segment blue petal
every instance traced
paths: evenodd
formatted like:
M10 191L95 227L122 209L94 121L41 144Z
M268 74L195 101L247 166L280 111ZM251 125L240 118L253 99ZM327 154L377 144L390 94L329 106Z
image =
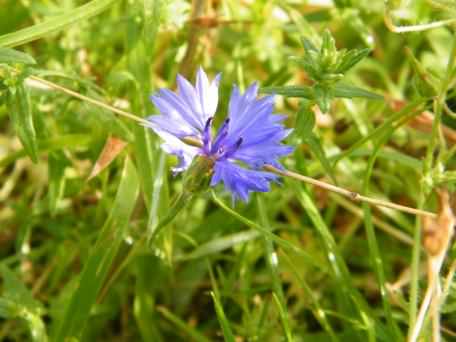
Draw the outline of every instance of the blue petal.
M199 100L201 109L201 114L205 123L210 117L213 117L216 111L218 102L218 87L221 75L222 74L217 74L213 81L210 84L207 76L202 68L200 67L197 73L195 88L196 88L197 98Z
M227 149L242 138L242 143L239 147L229 158L236 159L246 163L253 168L259 165L278 163L277 159L286 155L292 152L292 148L281 144L281 142L292 131L286 128L280 123L286 118L282 115L273 115L274 103L274 96L266 96L256 100L258 85L254 83L241 95L238 88L234 86L229 105L229 111L230 123L227 137L223 140L223 148Z
M186 106L188 106L191 112L194 113L198 121L199 125L202 129L204 125L204 118L202 114L202 110L199 102L197 98L197 93L194 88L190 83L190 82L180 75L178 73L176 80L177 83L179 96Z
M199 132L192 127L187 124L182 119L176 118L172 118L162 115L154 115L148 117L147 120L149 123L147 127L151 128L158 134L159 131L164 131L177 137L182 138L188 136L199 136Z
M254 146L256 147L237 151L233 157L234 158L247 164L252 167L256 168L261 167L266 164L270 164L274 165L277 161L278 158L285 156L293 152L294 148L290 146L284 145L271 145Z
M216 76L214 80L210 83L202 68L200 68L197 74L197 80L194 88L185 78L180 75L177 75L177 79L178 91L181 98L198 119L201 129L203 129L207 119L214 116L218 102L218 87L220 78L220 74Z
M199 148L188 145L184 143L178 138L171 134L166 131L158 129L154 129L155 133L160 136L160 138L165 142L160 146L166 153L177 156L180 163L172 169L174 173L178 173L184 171L191 165L193 158L197 155L201 153L201 151Z
M155 94L151 96L151 100L160 112L160 115L153 115L148 118L148 124L144 125L150 128L164 140L162 147L166 152L177 156L180 162L178 166L174 168L174 172L180 172L187 169L195 155L205 153L201 149L187 145L179 139L188 136L195 137L205 142L207 155L210 147L210 127L204 130L209 118L213 116L216 110L218 101L218 87L220 79L220 73L210 82L201 67L198 72L195 87L190 84L185 78L180 75L177 76L178 93L165 89L161 89Z
M277 175L268 172L245 169L229 161L216 161L214 168L214 173L211 180L211 186L214 186L220 182L223 181L225 187L232 195L233 200L240 199L245 202L248 201L250 192L254 191L261 192L268 192L270 189L270 182L278 179Z
M189 107L179 96L167 89L160 89L157 95L151 96L151 100L160 112L161 114L169 117L173 120L176 119L180 119L186 122L188 126L192 127L195 130L201 131L202 127L200 123L200 119L197 114L192 111Z
M163 116L168 118L170 122L166 129L169 133L174 134L182 131L189 132L193 132L192 135L200 135L203 131L208 118L214 116L218 102L218 88L220 77L219 73L211 83L204 72L200 67L197 76L196 84L194 88L183 76L178 75L176 80L178 88L178 94L166 89L160 89L155 95L151 96L151 100ZM179 130L173 130L168 127L175 122L179 125ZM186 129L181 128L186 125ZM159 119L162 123L164 120Z

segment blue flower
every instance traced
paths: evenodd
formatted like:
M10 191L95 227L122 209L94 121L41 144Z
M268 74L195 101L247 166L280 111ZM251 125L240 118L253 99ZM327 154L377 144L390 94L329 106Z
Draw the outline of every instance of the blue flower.
M211 133L213 118L217 108L220 74L210 83L204 71L200 68L197 73L196 83L193 87L183 76L177 75L177 93L162 88L150 98L161 114L148 117L149 126L164 140L162 147L167 153L175 155L179 158L179 165L173 169L177 173L187 169L196 155L210 159L213 163L213 171L210 185L214 186L221 182L232 194L234 200L239 199L247 202L251 191L266 192L270 190L270 182L278 180L276 174L260 170L266 163L281 168L277 159L292 152L293 148L280 143L292 131L285 128L282 123L284 115L273 115L274 99L272 95L257 99L258 87L257 83L252 84L243 95L234 85L229 103L228 114L214 138ZM188 146L181 139L191 137L200 141L202 147Z

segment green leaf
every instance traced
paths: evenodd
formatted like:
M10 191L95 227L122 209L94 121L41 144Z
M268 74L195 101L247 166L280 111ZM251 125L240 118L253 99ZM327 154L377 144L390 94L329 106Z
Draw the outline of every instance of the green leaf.
M343 83L337 83L333 88L333 93L335 97L344 98L366 98L374 100L384 100L384 96L369 91L361 88Z
M187 335L191 338L192 341L201 342L209 342L210 340L199 332L187 322L184 321L176 315L164 307L158 307L157 310L159 312L168 320Z
M22 83L14 88L14 91L10 90L8 94L8 103L10 110L10 117L19 138L25 150L34 163L38 162L38 150L37 139L34 125L29 93Z
M50 153L48 157L48 167L49 189L48 197L49 199L49 209L52 215L54 215L56 211L59 202L62 197L64 191L65 181L64 174L65 168L70 164L62 151L56 151Z
M53 32L61 30L68 26L85 19L87 19L96 15L103 11L118 0L94 0L77 8L70 10L63 14L51 18L41 23L10 33L0 36L0 47L12 47L24 44L43 37Z
M0 269L1 276L3 280L3 294L0 300L0 317L8 319L19 318L23 320L27 323L32 340L36 342L46 342L48 339L46 332L45 326L41 318L41 316L44 310L40 302L34 299L31 293L13 271L3 265Z
M315 156L319 160L325 171L331 178L334 183L337 184L337 182L334 174L334 170L330 162L325 153L321 142L317 135L312 133L304 137L304 142L308 145L312 152Z
M312 134L313 129L315 125L316 120L314 111L311 108L311 103L307 101L303 100L300 105L297 115L295 129L295 134L299 137L305 138L307 135Z
M220 298L217 296L215 291L211 291L211 295L213 299L214 303L215 310L217 315L217 317L222 328L224 338L225 342L235 342L235 338L229 323L224 312L223 307L220 301Z
M329 30L324 30L322 38L322 42L320 50L320 66L322 70L332 70L332 65L336 62L338 54L335 45L335 41L331 34Z
M66 135L58 136L52 138L40 140L38 146L40 150L45 151L53 151L58 150L63 148L74 149L80 149L81 147L85 147L90 146L93 141L91 136L83 134L70 134ZM22 149L10 154L4 158L0 160L0 169L7 166L14 162L14 161L27 155L25 149Z
M308 39L304 37L301 37L301 42L303 46L305 51L307 52L312 51L318 52L318 50L312 42Z
M2 297L16 303L20 306L32 311L36 311L41 309L41 305L38 301L34 299L30 291L22 282L15 273L5 266L0 267L0 273L2 277L3 281L3 292Z
M368 55L371 51L371 49L367 48L363 49L357 50L351 50L347 52L343 55L340 58L339 64L336 69L336 72L340 73L344 73L350 69Z
M323 113L328 113L330 109L331 104L331 100L332 100L334 96L333 97L332 87L326 86L322 86L319 84L314 85L315 101Z
M83 332L86 323L90 316L90 311L96 300L99 292L111 267L122 240L125 235L130 217L134 208L138 194L138 180L135 168L132 162L127 158L125 163L117 193L110 214L103 227L100 233L96 243L93 247L84 267L80 277L79 284L66 309L64 316L57 333L55 341L63 341L67 338L80 338Z
M320 56L318 52L313 50L308 50L304 56L300 58L292 56L290 60L298 64L304 69L311 79L316 80L320 78L322 74L321 67L319 60L320 60Z
M260 233L256 231L250 230L228 235L218 238L212 240L199 246L189 253L188 254L175 257L175 260L186 260L200 258L204 257L221 252L225 250L233 247L242 243L253 240L259 237Z
M336 49L335 45L335 41L331 34L329 30L325 30L323 33L322 38L321 50L320 51L322 55L324 54L328 54L335 53Z
M295 135L302 139L309 147L314 155L315 155L322 165L327 174L331 176L332 181L337 184L332 166L323 149L322 144L319 138L313 133L313 129L315 125L315 114L311 108L311 103L304 100L301 103L300 109L297 114L297 121L296 126Z
M283 328L285 333L286 339L288 342L292 342L293 340L293 336L289 325L288 316L286 311L281 302L276 294L277 293L273 293L273 298L276 305L277 305L283 326Z
M405 51L410 60L415 73L414 82L415 87L419 94L424 97L432 97L438 95L440 90L439 85L440 81L433 77L431 73L417 60L410 48L406 48Z
M18 306L14 301L10 300L0 297L0 317L6 319L13 317L15 317L20 310Z
M0 47L0 63L13 64L13 63L30 64L36 64L36 61L29 55L20 51L15 50L13 49Z
M285 86L281 87L267 87L261 88L261 92L271 94L275 94L282 95L288 97L297 97L309 99L313 99L314 97L314 93L312 88L310 87L298 86Z

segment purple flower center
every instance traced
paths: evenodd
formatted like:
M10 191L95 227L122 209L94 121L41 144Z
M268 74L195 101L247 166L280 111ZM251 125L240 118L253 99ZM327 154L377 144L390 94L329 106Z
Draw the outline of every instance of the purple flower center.
M213 117L211 117L206 121L202 139L203 145L202 150L204 155L216 161L226 160L232 156L241 146L243 142L243 137L239 137L235 142L230 144L227 140L230 118L225 119L225 120L215 136L215 139L212 139L211 134L211 130L213 119Z

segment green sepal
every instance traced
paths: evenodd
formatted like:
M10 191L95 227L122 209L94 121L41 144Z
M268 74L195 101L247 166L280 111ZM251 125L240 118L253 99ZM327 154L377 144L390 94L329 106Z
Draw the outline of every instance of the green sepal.
M207 190L209 186L211 177L213 172L214 161L209 158L202 156L200 156L195 158L188 170L185 172L184 181L184 190L189 193L193 194L201 192Z

